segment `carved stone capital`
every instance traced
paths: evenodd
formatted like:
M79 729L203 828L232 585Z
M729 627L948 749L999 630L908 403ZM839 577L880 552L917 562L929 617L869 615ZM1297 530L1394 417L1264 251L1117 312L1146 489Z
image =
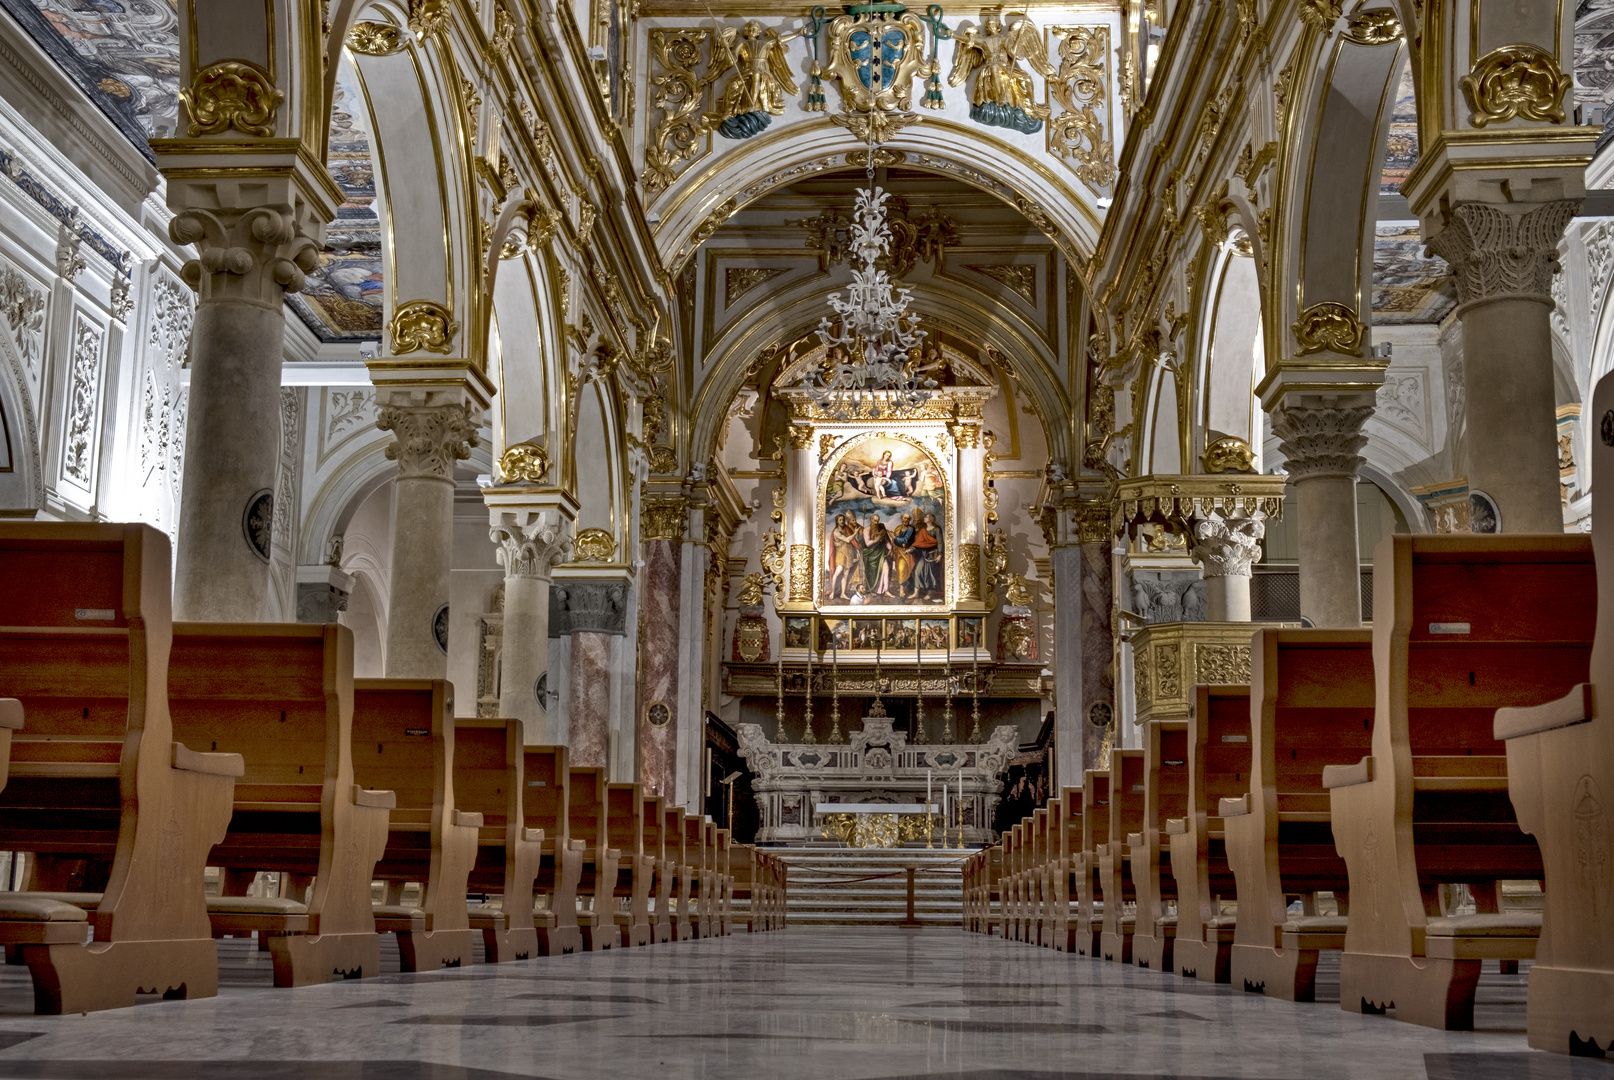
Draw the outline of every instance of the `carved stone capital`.
M580 632L586 632L625 635L628 594L628 584L623 581L591 581L570 579L552 585L549 594L549 636L553 637Z
M641 506L641 540L683 540L687 533L689 510L688 500L680 497L654 498L647 497Z
M1460 203L1450 209L1444 228L1428 240L1428 248L1450 264L1461 304L1512 298L1534 299L1550 305L1552 280L1559 269L1558 246L1567 226L1579 208L1579 200L1565 199L1537 205L1505 208L1478 202Z
M552 507L532 510L493 510L490 514L490 539L496 546L496 558L508 577L522 577L548 580L553 564L564 555L571 542L567 534L569 522L565 516Z
M1204 568L1205 577L1250 577L1253 562L1260 556L1260 540L1264 537L1266 515L1258 511L1251 515L1241 511L1231 514L1215 513L1195 523L1190 556Z
M1314 405L1309 399L1304 403L1281 403L1271 410L1273 433L1278 436L1291 482L1322 476L1345 477L1354 479L1363 460L1359 453L1367 440L1361 429L1374 410L1370 405L1338 405L1330 397L1320 397Z
M461 402L420 406L389 404L379 408L376 426L382 430L394 432L394 439L385 450L387 458L398 461L400 479L432 478L452 482L455 462L469 458L471 448L479 444L480 411Z
M792 449L800 451L806 450L812 445L813 430L810 425L800 424L792 424L789 429L789 438Z
M279 309L286 292L300 292L306 284L306 274L317 267L318 245L314 236L304 230L292 205L244 208L191 208L180 210L170 223L169 234L174 243L195 245L199 256L183 264L182 275L204 301L211 299L252 300Z

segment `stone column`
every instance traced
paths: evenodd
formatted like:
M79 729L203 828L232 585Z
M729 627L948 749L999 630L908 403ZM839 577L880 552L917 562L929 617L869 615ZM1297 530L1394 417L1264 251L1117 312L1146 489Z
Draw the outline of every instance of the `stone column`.
M1361 626L1361 605L1356 496L1357 471L1362 461L1359 452L1367 440L1361 429L1373 411L1373 398L1366 394L1329 395L1301 394L1287 396L1271 409L1272 425L1285 457L1298 533L1301 614L1317 627L1351 628Z
M457 462L470 456L482 418L482 409L453 390L411 389L378 385L378 428L394 433L385 455L398 463L388 621L384 665L387 678L445 679L447 668L449 579L452 562L454 472Z
M310 206L284 183L264 182L272 201L266 205L238 205L246 185L188 183L170 179L169 202L177 212L168 229L175 243L196 245L199 257L184 264L183 275L199 296L190 345L191 376L174 585L175 618L202 621L255 621L263 619L269 584L276 476L281 437L280 396L285 294L302 290L306 272L314 269L326 211Z
M526 737L531 744L541 745L564 741L564 732L553 731L545 701L540 699L537 683L548 668L551 568L555 560L569 547L577 507L570 495L558 489L512 484L482 490L490 515L490 538L497 547L496 557L505 570L505 597L500 684L500 716L523 720Z
M949 428L956 452L957 496L954 510L957 534L956 542L958 575L956 599L968 603L982 601L987 593L983 579L983 547L986 537L984 498L984 454L978 404L972 402L974 416L955 420Z
M637 728L639 781L647 794L656 794L670 800L677 798L678 707L680 692L680 662L681 556L688 520L688 503L681 497L645 497L641 517L641 593L642 617L640 646L642 690Z
M1081 787L1085 769L1096 767L1107 729L1115 722L1112 679L1112 563L1108 506L1101 500L1083 500L1059 514L1051 553L1055 598L1056 780L1061 787Z
M1429 248L1450 263L1460 299L1458 315L1462 327L1467 434L1464 465L1470 491L1482 491L1494 499L1500 511L1500 531L1558 533L1564 528L1559 485L1551 325L1553 275L1558 272L1558 244L1580 201L1565 199L1550 202L1512 204L1460 203L1447 210L1445 227L1428 239Z
M570 637L569 699L567 713L568 728L564 742L569 748L571 761L578 766L610 768L609 742L614 685L612 658L614 639L624 636L629 587L622 581L597 581L568 578L556 582L550 590L549 629Z
M1251 618L1250 586L1252 565L1260 553L1260 543L1265 531L1265 514L1238 512L1228 514L1218 510L1194 523L1190 551L1191 557L1202 566L1207 589L1207 615L1209 621L1249 622Z
M814 600L813 587L817 461L813 440L813 427L800 422L791 424L786 452L786 490L789 496L785 520L788 594L791 605L810 606Z

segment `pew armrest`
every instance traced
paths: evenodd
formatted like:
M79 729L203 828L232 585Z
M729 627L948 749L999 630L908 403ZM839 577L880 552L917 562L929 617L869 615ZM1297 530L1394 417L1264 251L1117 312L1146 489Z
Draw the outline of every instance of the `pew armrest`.
M1433 958L1466 960L1481 959L1534 959L1541 926L1541 914L1537 912L1505 912L1429 919L1425 934L1425 954Z
M371 790L354 783L352 796L354 805L392 809L396 808L396 793L389 790Z
M467 827L482 828L484 815L480 813L463 812L456 809L453 813L452 819L454 826Z
M1166 827L1165 832L1169 835L1186 835L1189 831L1187 818L1169 818L1166 822Z
M544 838L544 830L537 828L524 828L522 836L524 841L534 843L541 843Z
M8 698L0 698L0 729L19 730L24 727L24 709L20 700Z
M1374 776L1373 757L1369 754L1353 765L1331 765L1324 768L1321 782L1324 789L1332 789L1358 785L1371 782Z
M1145 841L1143 832L1128 834L1126 839L1129 847L1142 847Z
M1250 813L1248 792L1236 799L1224 798L1219 799L1218 816L1224 818L1242 816L1246 816Z
M173 742L172 747L172 767L178 770L238 778L244 776L244 758L238 753L193 752L179 742Z
M1538 706L1521 708L1498 708L1493 723L1493 737L1500 741L1526 736L1544 731L1589 721L1593 716L1592 684L1588 683L1577 684L1564 698Z

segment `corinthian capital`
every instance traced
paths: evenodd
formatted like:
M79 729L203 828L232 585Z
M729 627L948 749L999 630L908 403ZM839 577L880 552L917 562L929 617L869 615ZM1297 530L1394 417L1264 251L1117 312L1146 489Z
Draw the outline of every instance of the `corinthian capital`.
M394 433L394 440L385 450L387 458L398 461L400 478L434 478L452 482L455 462L470 457L470 448L479 444L477 430L480 425L480 411L460 403L418 406L390 404L378 409L377 428Z
M317 240L301 227L292 206L257 206L248 209L192 208L181 210L169 224L170 237L177 244L195 244L199 254L182 267L183 278L196 290L203 301L211 299L253 300L278 309L286 292L301 292L306 282L306 274L317 267Z
M1299 481L1320 476L1348 477L1354 479L1363 460L1359 452L1367 440L1361 429L1374 410L1371 405L1343 404L1330 395L1277 404L1271 411L1273 433L1279 438L1290 480Z
M553 564L564 555L570 544L567 518L552 508L523 511L494 511L491 515L490 538L496 546L496 558L508 576L548 579Z
M1567 226L1579 208L1579 200L1560 200L1537 205L1532 209L1504 208L1484 203L1461 203L1451 208L1445 227L1428 241L1428 248L1450 264L1462 304L1509 298L1526 298L1551 303L1551 283L1559 268L1557 248Z
M1260 541L1264 536L1266 515L1261 512L1248 513L1238 511L1231 514L1216 513L1195 523L1193 530L1193 544L1190 550L1191 557L1202 566L1206 577L1249 577L1253 563L1259 555Z

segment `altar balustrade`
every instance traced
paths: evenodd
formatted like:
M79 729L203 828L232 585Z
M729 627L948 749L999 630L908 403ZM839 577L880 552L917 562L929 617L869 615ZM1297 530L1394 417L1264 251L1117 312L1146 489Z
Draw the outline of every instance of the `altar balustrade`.
M1015 725L998 725L982 743L908 743L907 733L896 729L877 704L841 745L773 742L759 724L739 724L739 750L755 777L753 783L762 819L758 842L793 843L842 839L831 831L836 804L893 804L894 813L904 804L945 804L946 844L978 847L997 840L991 824L1010 759L1018 752L1019 732ZM934 846L942 846L942 819L938 814ZM924 843L923 837L908 842Z

